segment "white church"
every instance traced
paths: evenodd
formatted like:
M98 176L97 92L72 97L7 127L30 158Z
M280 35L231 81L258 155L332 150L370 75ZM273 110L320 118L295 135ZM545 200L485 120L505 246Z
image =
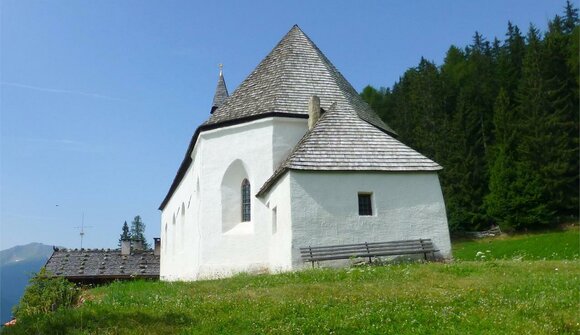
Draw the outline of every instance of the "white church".
M301 259L299 249L304 247L428 238L439 251L437 257L448 258L452 256L444 202L438 177L439 165L397 140L395 132L377 116L342 75L298 26L294 26L230 96L221 71L209 118L197 128L170 188L161 205L161 227L160 278L164 280L195 280L228 276L240 272L279 272L310 266Z

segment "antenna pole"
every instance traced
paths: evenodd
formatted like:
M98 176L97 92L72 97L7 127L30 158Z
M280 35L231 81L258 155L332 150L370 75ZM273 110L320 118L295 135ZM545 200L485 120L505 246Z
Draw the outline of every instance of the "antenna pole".
M84 210L82 214L82 219L80 233L80 247L82 250L83 246L83 238L85 233L84 232Z
M92 228L92 226L84 226L84 220L85 214L83 210L82 217L81 226L75 227L74 228L80 229L79 236L80 234L80 247L82 250L83 246L83 240L85 233L84 229L87 228Z

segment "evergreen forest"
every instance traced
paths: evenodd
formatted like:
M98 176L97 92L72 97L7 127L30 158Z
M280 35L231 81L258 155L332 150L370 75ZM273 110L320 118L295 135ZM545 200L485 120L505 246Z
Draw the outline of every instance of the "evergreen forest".
M578 8L568 1L563 8L563 13L550 20L546 31L540 31L532 24L524 31L508 21L505 38L490 40L475 31L471 45L463 47L452 46L448 49L443 64L439 65L422 58L417 66L407 70L391 88L374 88L368 85L360 94L386 122L398 133L399 140L439 163L445 168L439 173L445 199L450 228L454 231L485 229L495 223L508 230L521 230L548 227L577 218L579 209L579 27Z

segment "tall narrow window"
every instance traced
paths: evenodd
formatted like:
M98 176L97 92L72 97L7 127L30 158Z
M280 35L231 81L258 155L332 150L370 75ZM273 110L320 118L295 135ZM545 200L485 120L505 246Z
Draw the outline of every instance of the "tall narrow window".
M372 194L370 193L359 193L358 195L358 199L359 215L364 216L372 216L372 200L371 198Z
M277 207L274 207L272 210L272 234L276 234L277 232Z
M176 247L175 249L176 244L175 239L176 241L176 218L175 214L173 214L172 219L172 226L171 231L172 229L171 246L172 254L176 255L175 254Z
M247 222L251 220L251 187L249 182L246 178L242 182L241 188L242 208L242 222Z
M167 232L167 222L165 223L164 236L164 242L162 244L162 249L164 254L168 253L167 252L167 248L166 247L168 239Z

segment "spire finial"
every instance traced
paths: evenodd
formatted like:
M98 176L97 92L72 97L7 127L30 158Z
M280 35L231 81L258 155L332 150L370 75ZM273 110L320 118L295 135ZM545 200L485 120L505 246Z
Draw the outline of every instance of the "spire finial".
M221 64L218 64L219 68L219 75L222 76L223 74L223 64L219 63Z

